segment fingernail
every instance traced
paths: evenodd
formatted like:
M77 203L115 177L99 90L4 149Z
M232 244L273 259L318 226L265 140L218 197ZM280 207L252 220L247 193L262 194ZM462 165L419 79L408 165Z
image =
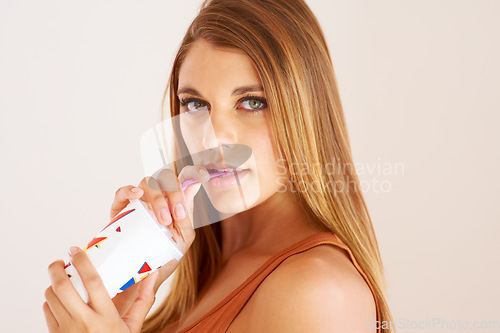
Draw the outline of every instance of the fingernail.
M204 169L200 169L199 172L200 175L202 176L209 175L209 173Z
M133 188L129 190L134 193L135 193L139 191L140 189L136 187Z
M69 251L69 255L72 256L76 255L79 251L80 253L80 249L78 247L74 246L71 246L73 247L70 247Z
M157 269L156 271L152 273L154 281L154 284L157 280L159 275L159 271Z
M168 224L167 225L171 223L172 221L169 211L165 208L163 208L160 210L160 214L164 222Z
M174 208L174 212L178 220L179 219L184 219L185 217L185 211L183 206L182 203L177 203Z

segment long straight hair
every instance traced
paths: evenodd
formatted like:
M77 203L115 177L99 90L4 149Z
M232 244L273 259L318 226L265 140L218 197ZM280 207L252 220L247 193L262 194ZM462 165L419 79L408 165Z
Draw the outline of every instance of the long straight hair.
M375 234L353 162L348 133L331 58L323 33L315 16L303 0L205 0L201 6L200 12L189 27L177 53L163 99L170 95L170 116L178 116L180 108L177 93L180 68L192 43L202 38L217 47L241 49L251 58L259 75L266 95L273 140L282 162L290 174L290 191L313 222L319 226L336 234L348 246L372 287L380 311L377 315L377 323L389 323L393 319L387 302L384 271ZM146 320L142 329L143 333L155 332L165 326L179 320L194 305L201 290L214 276L220 263L222 239L219 222L196 229L196 239L177 267L169 293L160 306ZM392 330L381 328L385 333Z

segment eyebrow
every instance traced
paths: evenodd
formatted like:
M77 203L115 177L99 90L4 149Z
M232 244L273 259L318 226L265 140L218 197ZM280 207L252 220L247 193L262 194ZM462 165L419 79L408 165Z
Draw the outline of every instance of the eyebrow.
M236 89L232 92L232 96L236 96L244 94L248 92L255 92L264 91L262 86L256 85L252 85L254 86L246 86L240 87ZM178 90L177 95L178 95L182 93L188 93L202 97L203 97L199 92L192 88L187 87L182 89Z

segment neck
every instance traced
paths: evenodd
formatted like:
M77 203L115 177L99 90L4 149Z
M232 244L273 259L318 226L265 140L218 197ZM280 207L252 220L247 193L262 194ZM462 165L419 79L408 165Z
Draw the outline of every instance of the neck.
M277 192L269 198L255 207L225 219L221 221L222 235L222 261L225 262L236 252L246 252L248 251L261 253L274 250L279 243L288 239L301 239L307 236L311 231L311 226L305 213L300 206L293 199L289 192L281 193Z

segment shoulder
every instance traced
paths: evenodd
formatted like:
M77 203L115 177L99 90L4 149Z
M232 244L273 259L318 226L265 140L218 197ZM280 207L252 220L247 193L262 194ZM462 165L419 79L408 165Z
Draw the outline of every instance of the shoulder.
M289 257L266 278L253 296L252 316L260 319L251 322L263 325L255 330L260 328L271 331L357 332L369 332L367 322L375 321L376 311L375 304L372 293L367 283L349 259L348 255L343 249L330 245L318 245L304 252Z

